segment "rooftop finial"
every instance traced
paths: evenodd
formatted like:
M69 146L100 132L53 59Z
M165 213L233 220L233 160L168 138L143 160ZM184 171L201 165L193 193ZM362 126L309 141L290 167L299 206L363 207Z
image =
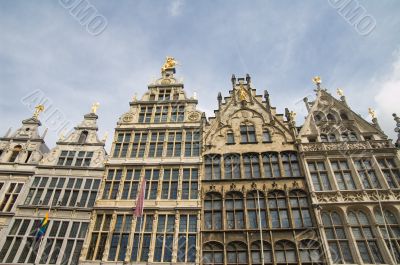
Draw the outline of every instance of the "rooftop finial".
M95 102L94 104L93 102L91 109L91 113L92 113L96 114L97 110L100 105L100 103L99 102Z
M398 138L396 142L396 145L399 149L400 147L400 117L397 116L397 114L393 113L394 120L396 121L396 128L393 130L398 134Z
M316 85L318 90L319 88L320 90L320 85L322 82L321 78L319 77L321 76L315 76L312 80Z
M35 109L33 116L33 118L38 119L41 112L43 112L45 109L44 105L40 104L36 106Z

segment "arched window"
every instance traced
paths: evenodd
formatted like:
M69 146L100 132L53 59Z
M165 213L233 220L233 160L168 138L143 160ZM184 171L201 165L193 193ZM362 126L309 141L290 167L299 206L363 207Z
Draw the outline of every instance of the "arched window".
M342 133L341 135L342 141L349 141L349 137L348 137L347 133Z
M328 138L329 142L336 142L337 140L335 134L332 133L328 135Z
M237 192L230 192L226 194L225 199L226 219L227 225L227 229L243 229L244 227L244 212L243 197L241 193Z
M322 264L322 254L320 248L320 243L316 241L312 240L302 240L299 245L300 258L301 264Z
M207 155L205 158L205 179L220 179L221 177L220 160L220 155L212 154L211 155Z
M240 126L241 139L241 143L256 143L256 137L254 125L250 124L244 124Z
M275 243L275 250L276 264L297 264L296 247L294 243L290 241L284 240L282 240Z
M290 226L289 222L288 211L285 193L282 191L273 191L268 194L268 201L270 216L272 227L273 228L289 228Z
M290 198L290 201L292 216L293 221L296 228L305 227L311 227L313 226L308 204L307 195L304 191L298 190L294 190L289 193Z
M322 213L322 219L324 227L325 232L327 239L332 260L334 264L354 263L352 254L350 250L349 241L347 237L343 223L338 213L334 212L326 212Z
M264 129L263 132L263 141L266 142L271 142L271 138L270 131L268 129Z
M260 170L259 159L258 154L246 154L243 156L244 174L245 174L244 178L260 178Z
M265 177L270 178L281 177L279 162L277 153L263 153L262 156L263 161L263 165Z
M326 134L321 134L320 136L321 142L328 142L328 138Z
M203 264L206 265L210 264L210 265L214 264L219 265L223 265L224 263L224 254L223 245L217 242L209 242L203 245L203 255L204 259L203 260Z
M348 120L349 119L347 114L343 112L340 114L341 119L344 120Z
M319 122L323 121L321 120L323 119L321 114L315 114L314 117L315 122L319 123Z
M285 152L287 153L282 153L282 162L284 169L286 178L287 177L300 177L300 170L298 161L297 154L293 152Z
M330 121L335 121L336 120L334 115L331 113L330 112L327 116L327 120Z
M357 136L354 132L350 132L349 135L350 142L351 141L357 141L358 140Z
M384 219L380 208L375 208L375 215L379 228L384 239L389 252L399 265L400 263L400 225L394 213L389 210L385 209L383 210L384 214Z
M261 247L261 241L256 241L251 244L251 255L252 265L271 264L272 264L272 250L271 245L267 242L264 241L263 243L264 263L262 262Z
M371 225L366 214L359 210L354 211L350 211L348 214L348 219L352 229L354 237L356 241L357 248L364 263L373 264L380 264L384 263L381 253L378 247L376 235L374 235Z
M229 144L233 144L235 143L234 134L232 131L228 131L226 135L226 143Z
M227 264L230 265L244 264L248 265L247 245L241 242L232 242L227 245Z
M207 193L204 200L204 225L205 229L212 229L217 230L222 229L222 197L219 193L215 193L211 192L213 193Z
M80 144L84 144L86 141L88 134L88 132L86 131L82 131L79 138L78 143Z
M260 222L261 220L262 228L267 228L267 218L266 205L265 198L263 192L256 190L257 191L252 191L248 193L247 194L246 200L248 217L248 227L251 229L259 229L260 227Z
M11 156L9 160L9 162L15 162L17 159L21 150L22 150L22 146L20 145L16 145L13 149Z
M224 165L225 175L225 179L240 179L241 175L240 160L240 156L236 154L229 154L224 157Z

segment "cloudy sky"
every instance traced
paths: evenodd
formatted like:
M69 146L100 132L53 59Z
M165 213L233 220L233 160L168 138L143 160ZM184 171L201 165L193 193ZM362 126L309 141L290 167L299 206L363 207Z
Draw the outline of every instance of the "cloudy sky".
M298 125L304 121L305 111L302 100L306 96L313 96L312 76L321 75L324 87L335 94L336 88L343 88L349 103L357 113L368 119L368 107L375 108L381 125L391 138L395 137L392 112L400 113L399 101L400 93L400 0L374 1L351 0L349 9L358 5L364 13L359 17L364 19L361 23L345 17L335 4L349 0L282 1L253 1L136 0L129 1L87 0L33 1L1 0L0 7L0 133L4 134L9 127L18 128L22 120L31 116L32 110L28 100L43 98L59 118L52 117L50 111L42 115L43 127L50 128L46 140L49 146L53 147L58 137L59 126L64 124L70 128L82 119L83 114L88 113L93 102L100 101L99 116L100 136L109 131L111 136L119 116L128 110L130 98L136 93L140 96L147 90L147 85L160 76L160 69L166 55L173 55L180 63L177 72L178 78L182 78L189 96L197 91L200 109L210 116L217 104L218 90L226 96L230 87L230 78L233 73L238 77L250 74L255 87L261 95L264 89L268 89L272 103L283 114L285 106L298 112ZM79 4L92 6L99 17L97 23L106 21L107 27L99 34L93 35L87 24L80 22L73 10L73 6ZM376 23L374 28L362 28L370 21Z

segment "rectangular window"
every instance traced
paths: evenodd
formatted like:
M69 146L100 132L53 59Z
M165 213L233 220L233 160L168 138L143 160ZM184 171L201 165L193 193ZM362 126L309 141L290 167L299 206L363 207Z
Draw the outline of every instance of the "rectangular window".
M183 122L184 120L185 107L182 105L174 105L172 106L171 115L171 122Z
M161 199L177 199L178 184L179 174L179 169L164 169L164 173L163 177L162 188Z
M370 189L374 188L378 189L382 187L381 186L378 179L375 171L372 167L372 164L370 159L356 159L358 160L354 160L354 162L355 166L360 178L363 185L364 189Z
M105 183L105 187L103 195L103 199L116 199L117 197L122 175L122 170L120 169L109 169L107 177Z
M378 162L381 169L383 173L390 188L399 188L400 186L400 171L393 158L378 158Z
M131 227L132 220L132 216L128 215L117 215L115 227L112 235L108 258L109 261L124 261L125 259L128 241L129 236Z
M131 262L140 261L148 261L149 252L150 244L152 237L152 233L153 221L154 215L145 214L141 217L138 217L136 223L135 233L134 235L131 256Z
M149 151L148 156L151 157L161 157L163 153L164 142L165 136L165 132L152 132L151 135L149 146Z
M334 172L334 175L336 179L338 186L339 190L354 190L355 188L355 184L349 167L347 161L342 160L340 161L331 161L331 165Z
M197 215L184 215L180 214L179 231L178 245L177 262L195 262L196 258L196 243L197 221Z
M123 189L121 197L122 199L126 199L135 200L137 197L138 187L140 179L141 169L139 168L136 168L132 169L127 169L125 180L123 185Z
M147 143L148 133L146 132L135 132L134 136L133 145L132 143L131 157L137 157L139 158L144 157L146 145Z
M24 184L22 183L15 183L11 182L9 186L4 195L4 197L0 205L0 212L10 212L13 208L13 207Z
M131 137L131 133L118 133L117 139L114 145L114 148L113 157L117 157L115 158L121 157L123 158L127 156L128 148L130 143Z
M146 190L145 195L146 199L149 199L154 200L157 198L158 186L159 179L160 175L160 170L158 169L146 169L145 172L146 186Z
M313 162L308 162L308 167L312 180L313 185L315 190L317 191L328 190L332 190L331 185L328 178L328 174L325 165L324 161L311 161Z
M170 131L168 133L167 152L166 156L169 157L179 157L181 156L182 142L182 132L178 132Z
M154 123L160 123L167 122L168 118L169 110L169 106L164 105L162 106L157 106L156 109L154 121Z
M74 165L77 166L82 166L86 167L90 166L90 164L93 154L93 152L91 152L79 151Z
M101 260L104 252L106 240L109 232L110 224L112 217L112 215L108 214L98 214L96 217L95 225L92 233L87 254L87 259L90 260Z
M171 262L172 258L172 252L174 239L175 223L175 215L159 215L158 218L157 230L155 246L154 253L154 262Z
M182 188L181 199L197 199L198 197L198 169L196 168L185 168L183 169Z
M199 156L200 150L200 131L198 130L186 130L185 145L185 155L186 157Z
M141 123L150 123L151 121L152 114L153 110L153 106L141 106L140 109L139 118L138 122Z
M159 91L158 100L162 101L163 100L170 100L171 98L171 89L160 89Z

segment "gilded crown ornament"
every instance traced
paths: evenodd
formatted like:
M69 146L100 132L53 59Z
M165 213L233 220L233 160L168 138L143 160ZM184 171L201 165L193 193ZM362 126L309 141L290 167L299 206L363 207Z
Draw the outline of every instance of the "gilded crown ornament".
M44 105L40 104L36 106L35 109L33 116L33 118L38 119L41 112L43 112L45 109Z
M243 84L240 84L238 91L239 96L239 100L241 101L245 101L247 98L247 94Z

